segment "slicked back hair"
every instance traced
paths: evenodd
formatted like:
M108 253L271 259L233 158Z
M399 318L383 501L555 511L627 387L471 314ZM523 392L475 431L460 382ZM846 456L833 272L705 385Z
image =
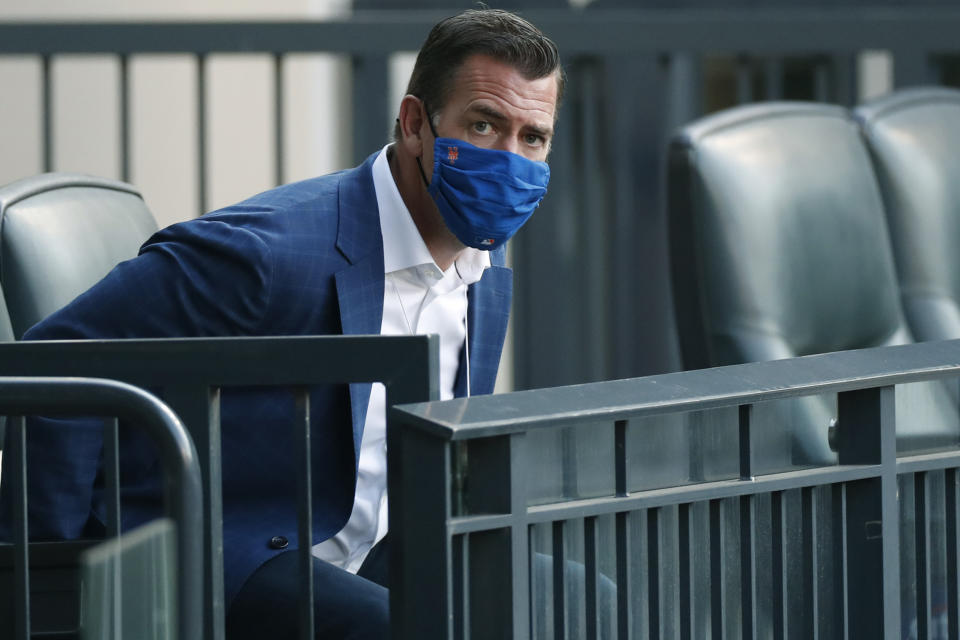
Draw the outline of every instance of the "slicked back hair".
M556 45L531 23L513 13L496 9L471 9L441 21L432 28L417 57L406 92L421 99L431 111L431 116L445 106L453 88L455 76L468 57L475 55L485 55L514 68L526 79L535 80L554 74L557 79L557 104L562 96L565 80ZM394 131L394 139L401 139L399 122Z

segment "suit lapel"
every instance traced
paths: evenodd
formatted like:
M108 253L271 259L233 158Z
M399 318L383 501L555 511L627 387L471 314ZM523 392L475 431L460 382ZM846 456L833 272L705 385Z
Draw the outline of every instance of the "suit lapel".
M339 222L337 238L337 248L351 264L346 268L336 273L335 277L342 331L344 335L375 335L380 333L383 309L384 272L383 245L372 174L372 164L378 154L373 154L359 167L343 174L339 191ZM354 383L349 385L350 391L352 424L355 448L355 455L359 455L362 434L371 387L370 383Z
M488 394L493 392L503 344L507 330L512 292L512 270L503 266L492 266L485 271L481 280L468 289L468 335L472 395ZM466 355L461 351L460 364L455 385L455 396L461 397L466 395Z

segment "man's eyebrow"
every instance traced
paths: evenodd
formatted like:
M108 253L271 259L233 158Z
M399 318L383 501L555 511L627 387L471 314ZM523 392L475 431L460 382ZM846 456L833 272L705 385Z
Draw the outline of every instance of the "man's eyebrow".
M546 138L552 138L553 134L553 128L540 127L535 125L530 125L526 127L529 132L540 136Z
M468 111L478 113L498 122L502 122L508 119L506 115L491 106L482 104L471 106ZM553 137L553 129L550 127L542 127L535 125L527 125L523 128L534 134L547 138Z
M472 105L469 110L486 116L494 120L501 121L507 120L507 116L501 112L490 106L481 104L481 105Z

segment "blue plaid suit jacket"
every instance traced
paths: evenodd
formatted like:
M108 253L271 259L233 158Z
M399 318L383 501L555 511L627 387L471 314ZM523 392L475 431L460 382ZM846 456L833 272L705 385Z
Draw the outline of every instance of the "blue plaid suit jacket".
M101 282L29 331L25 339L59 339L347 334L379 334L384 288L383 246L371 169L375 154L357 168L273 189L230 207L161 230L145 243L138 257L117 266ZM228 604L255 568L279 552L268 545L273 536L284 535L296 548L295 481L292 470L291 396L261 389L224 390L221 402L225 588ZM98 473L102 445L99 425L44 423L28 430L31 535L49 538L73 538L96 531L105 519ZM315 543L335 534L348 519L352 506L358 452L371 385L354 383L311 390ZM471 381L473 394L492 392L507 324L513 279L499 251L491 255L493 265L469 291ZM144 443L130 436L122 444L123 526L130 527L156 515L161 500L156 461ZM456 390L462 395L465 375L462 355Z

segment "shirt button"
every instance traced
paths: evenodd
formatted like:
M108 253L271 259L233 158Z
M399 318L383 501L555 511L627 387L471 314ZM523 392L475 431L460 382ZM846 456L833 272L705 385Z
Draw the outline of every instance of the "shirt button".
M270 548L275 549L284 549L289 545L288 539L284 536L275 536L270 539L269 544Z

